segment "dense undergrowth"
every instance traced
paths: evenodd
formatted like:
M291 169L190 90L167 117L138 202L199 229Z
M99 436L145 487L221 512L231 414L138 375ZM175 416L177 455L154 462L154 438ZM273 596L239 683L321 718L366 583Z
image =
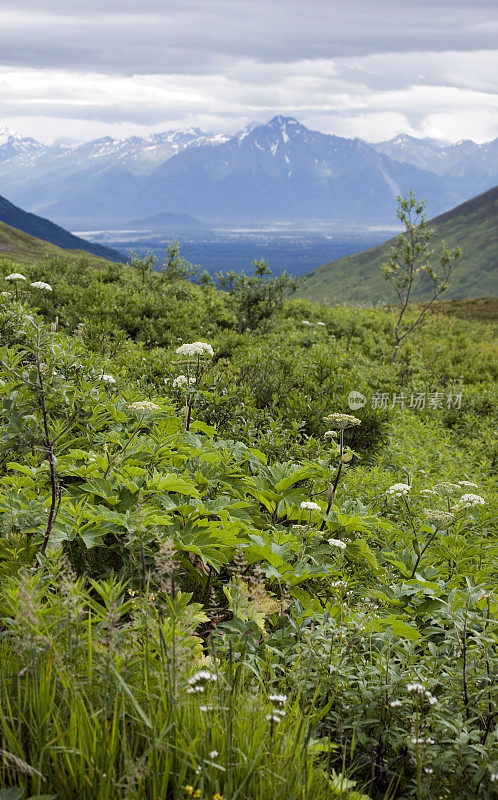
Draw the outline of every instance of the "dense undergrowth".
M496 330L492 325L435 314L402 348L397 364L392 365L392 314L382 309L329 308L291 299L253 331L243 331L234 300L213 288L113 264L100 271L86 264L59 260L20 269L28 279L5 282L0 300L2 416L0 455L0 799L52 797L58 800L171 800L188 796L230 800L342 798L492 798L498 786L497 642L496 437ZM362 393L366 405L350 410L350 392ZM0 265L3 276L12 271L12 263ZM30 286L40 280L52 289Z

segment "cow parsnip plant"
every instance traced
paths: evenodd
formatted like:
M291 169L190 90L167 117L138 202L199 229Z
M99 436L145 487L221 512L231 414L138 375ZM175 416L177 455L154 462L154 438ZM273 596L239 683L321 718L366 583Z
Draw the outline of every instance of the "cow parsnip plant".
M253 332L240 332L228 298L204 280L200 287L134 266L101 269L59 261L23 269L0 296L0 379L2 390L0 454L0 696L0 797L106 800L110 798L293 798L492 798L498 785L497 594L495 375L492 326L433 316L404 346L395 367L390 362L391 315L384 309L330 309L292 301L260 322ZM422 411L395 403L373 408L372 394L406 396L424 391L462 393L461 409L443 403ZM349 391L363 392L369 403L354 412L348 408Z

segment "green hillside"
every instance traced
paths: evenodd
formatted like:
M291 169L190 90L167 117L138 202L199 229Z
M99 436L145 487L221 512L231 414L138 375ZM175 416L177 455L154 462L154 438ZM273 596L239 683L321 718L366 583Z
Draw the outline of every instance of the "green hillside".
M30 263L56 257L87 258L92 265L101 266L107 264L107 259L82 250L67 250L31 235L0 221L0 258L10 260L16 263Z
M498 295L498 186L431 221L437 229L432 243L437 253L441 239L450 247L460 246L463 252L454 269L449 289L445 295L445 299L470 298ZM391 240L368 250L327 263L309 274L299 293L301 297L334 305L345 302L368 303L393 300L394 295L379 269L395 239ZM424 296L419 293L418 300Z
M60 247L71 250L78 249L117 263L123 262L124 258L120 253L112 249L76 236L52 221L27 211L13 204L4 197L0 196L0 221L30 235Z
M332 307L275 295L275 283L246 281L239 292L221 292L208 280L196 285L180 279L188 267L177 253L170 269L154 273L149 257L96 269L85 259L55 258L20 265L0 260L0 800L427 800L491 800L496 797L498 738L498 574L496 398L498 383L496 304L491 300L444 301L403 343L397 363L392 361L395 314L388 308Z

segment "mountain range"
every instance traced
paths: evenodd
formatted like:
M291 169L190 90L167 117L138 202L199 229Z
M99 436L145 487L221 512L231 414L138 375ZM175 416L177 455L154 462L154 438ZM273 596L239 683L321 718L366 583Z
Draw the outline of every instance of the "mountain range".
M111 226L163 214L187 214L209 225L251 223L318 221L339 229L394 223L396 196L411 191L427 198L427 209L432 216L498 184L498 139L482 145L469 141L452 144L402 135L378 144L311 131L292 117L276 116L265 125L252 124L234 136L191 129L118 140L108 137L81 144L61 142L48 146L5 129L0 129L0 191L18 204L73 229Z

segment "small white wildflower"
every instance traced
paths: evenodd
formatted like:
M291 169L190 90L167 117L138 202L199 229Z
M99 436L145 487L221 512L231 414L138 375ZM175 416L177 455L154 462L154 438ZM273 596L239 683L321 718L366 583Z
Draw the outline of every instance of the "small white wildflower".
M5 275L5 280L10 281L16 281L21 280L25 281L27 277L20 273L12 273L6 276Z
M265 717L266 720L275 723L279 723L281 720L281 716L275 713L271 713L273 714L267 714Z
M476 506L481 506L485 505L485 500L480 496L472 493L468 493L463 495L460 499L456 505L457 508L466 508Z
M471 488L478 488L478 485L470 481L464 480L462 480L458 482L460 486L463 486Z
M287 700L287 696L285 695L270 695L269 697L269 701L275 705L282 706L284 706Z
M433 769L428 767L424 767L424 770L423 770L425 774L433 774L434 770Z
M387 495L392 495L398 497L406 496L412 488L408 485L403 483L396 483L390 487L386 492Z
M394 700L389 703L390 707L394 708L398 708L403 706L403 702L402 701L398 699L399 700Z
M104 381L104 382L112 384L116 383L115 379L112 375L108 374L103 374L100 376L100 380Z
M454 514L444 511L436 509L424 509L424 514L433 525L437 528L446 528L453 522L454 518Z
M160 406L150 401L144 400L143 401L139 401L129 404L128 407L129 409L138 413L145 414L149 414L161 410Z
M214 353L213 348L208 343L197 341L199 342L185 343L176 349L176 353L189 357L194 356L198 356L200 357L206 355L213 357Z
M301 324L308 325L310 325L310 321L308 320L301 320Z
M317 511L321 511L321 510L320 506L316 503L311 501L304 501L300 503L300 508L304 510Z
M450 496L458 493L462 490L460 486L461 485L447 482L443 482L434 485L434 489L438 493L445 496Z
M437 698L436 698L432 695L430 693L426 692L426 696L428 700L429 705L433 706L437 704L438 702Z
M329 430L324 433L324 438L334 438L338 436L338 432L334 430Z
M7 291L2 291L1 294L1 296L8 297L12 294L11 293Z
M42 281L36 281L31 283L31 287L34 288L51 292L53 288L49 284Z
M212 760L216 759L219 755L219 753L217 750L213 750L208 754L210 759Z
M217 682L217 675L207 670L200 670L191 677L188 681L189 685L193 686L197 684L212 682Z
M315 325L320 326L324 326L327 324L321 321L319 321L315 323L317 324Z
M187 385L189 382L187 376L186 376L182 374L182 375L177 376L173 381L172 385L176 388L180 388L183 386Z
M420 492L420 494L428 496L438 494L432 489L427 489L422 489Z
M333 424L340 429L343 430L347 428L361 425L361 420L351 415L339 413L333 413L323 418L324 421Z
M342 581L335 581L330 584L331 588L336 589L342 589L346 588L346 583Z
M425 695L426 690L424 686L421 684L416 682L407 685L407 692L421 695Z
M328 539L328 542L331 546L336 547L343 550L346 549L346 543L340 540L332 538Z
M490 777L490 781L493 782L498 782L498 773L491 773Z
M201 705L200 707L199 705L199 710L204 713L215 710L215 707L210 705Z

